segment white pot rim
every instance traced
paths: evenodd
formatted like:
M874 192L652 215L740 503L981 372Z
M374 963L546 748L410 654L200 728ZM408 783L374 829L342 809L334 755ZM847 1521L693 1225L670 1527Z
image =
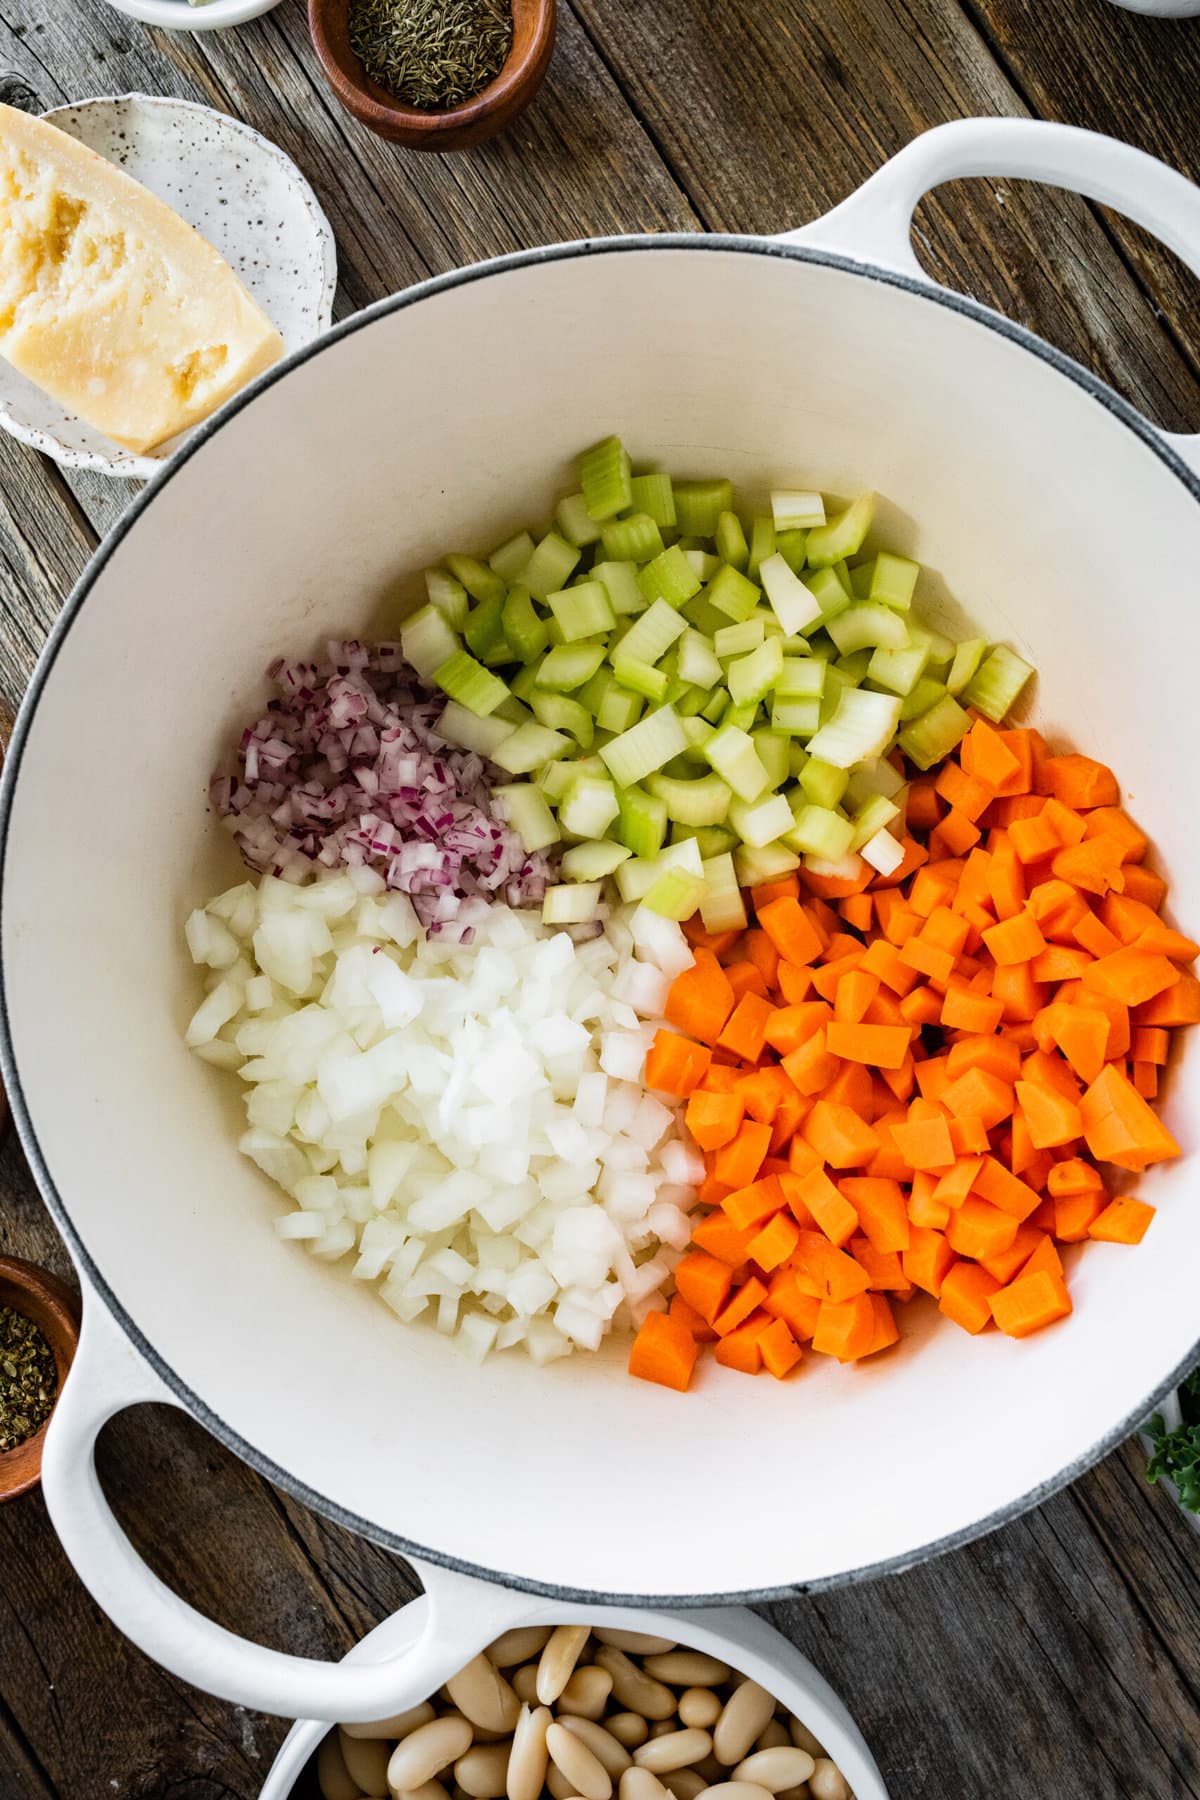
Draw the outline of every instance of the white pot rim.
M900 271L797 242L746 235L661 234L593 239L525 250L437 276L373 304L273 366L200 426L134 501L103 542L69 596L47 641L20 709L0 782L0 892L3 887L14 791L34 716L57 657L94 586L122 541L159 493L226 423L265 391L332 344L392 314L491 276L565 259L678 252L748 255L825 267L890 286L967 318L1024 349L1088 394L1141 441L1200 504L1200 477L1132 404L1069 356L986 305ZM901 1572L977 1539L1023 1515L1069 1485L1133 1433L1200 1359L1200 1342L1099 1439L1057 1473L969 1526L922 1543L902 1554L815 1579L737 1590L670 1594L603 1592L549 1583L468 1561L378 1526L298 1479L234 1430L189 1388L121 1305L82 1241L40 1148L15 1062L0 965L0 1065L19 1139L48 1208L80 1271L143 1360L186 1410L224 1445L266 1479L332 1522L397 1554L513 1590L581 1604L677 1610L683 1607L766 1602L848 1586Z

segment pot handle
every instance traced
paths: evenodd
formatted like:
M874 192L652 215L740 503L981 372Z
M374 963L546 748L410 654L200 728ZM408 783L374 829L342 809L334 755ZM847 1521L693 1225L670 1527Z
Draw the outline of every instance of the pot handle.
M912 251L912 218L921 198L943 182L972 177L997 177L1037 181L1072 191L1092 201L1116 209L1155 235L1200 277L1200 188L1161 161L1123 142L1076 127L1051 122L1003 117L959 120L940 125L917 136L844 201L814 223L784 235L781 240L822 248L893 270L934 286ZM1200 474L1200 434L1163 433L1163 437L1191 468Z
M429 1601L424 1631L412 1647L390 1660L334 1663L283 1653L241 1638L184 1602L150 1571L121 1529L103 1496L94 1461L95 1442L105 1422L128 1406L150 1402L181 1405L177 1397L141 1357L84 1278L83 1328L73 1366L53 1413L44 1446L42 1480L47 1509L67 1555L91 1595L125 1635L172 1674L223 1699L269 1713L352 1723L383 1718L423 1701L499 1633L519 1623L547 1602L413 1560Z

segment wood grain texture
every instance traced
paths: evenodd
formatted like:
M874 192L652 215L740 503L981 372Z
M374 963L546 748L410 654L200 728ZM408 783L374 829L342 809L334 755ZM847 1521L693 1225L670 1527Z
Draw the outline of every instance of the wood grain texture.
M0 0L0 94L36 104L137 89L198 99L244 118L288 150L311 180L336 227L341 265L338 316L429 274L535 243L625 230L784 230L835 203L920 128L965 113L1036 113L1112 130L1200 176L1200 24L1138 20L1096 0L964 0L832 0L818 8L790 0L575 0L561 6L558 48L539 101L505 136L468 154L432 159L382 144L335 107L316 67L297 0L237 32L194 36L146 31L97 0ZM768 1610L840 1689L867 1732L897 1800L1187 1800L1200 1794L1200 1543L1164 1493L1144 1487L1141 1449L1133 1443L1035 1514L976 1545L898 1578ZM121 1640L71 1575L36 1496L0 1511L0 1800L253 1800L286 1725L194 1694ZM161 1577L233 1628L307 1654L338 1655L414 1590L405 1566L279 1495L174 1411L149 1407L114 1421L100 1445L104 1484L130 1534ZM1195 288L1134 230L1066 197L978 181L938 196L919 215L920 251L938 277L996 304L1087 362L1166 424L1200 424ZM94 476L62 474L0 437L0 713L15 706L62 597L133 490ZM0 1149L0 1251L70 1269L12 1137ZM888 1474L865 1463L853 1478L875 1481L886 1505Z

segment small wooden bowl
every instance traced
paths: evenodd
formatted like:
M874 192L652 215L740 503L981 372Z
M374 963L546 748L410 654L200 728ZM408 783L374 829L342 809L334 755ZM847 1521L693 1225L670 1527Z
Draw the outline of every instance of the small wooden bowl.
M348 22L350 0L308 0L309 29L320 64L339 102L354 117L383 138L411 148L434 151L460 150L485 140L506 127L531 102L544 78L553 49L556 26L556 0L512 0L514 31L510 55L494 80L468 101L444 111L421 110L401 103L368 77L350 44Z
M60 1393L68 1372L78 1343L81 1312L79 1295L51 1273L19 1259L0 1257L0 1307L12 1307L26 1316L41 1330L54 1355ZM49 1418L35 1434L9 1451L0 1451L0 1503L16 1498L34 1488L40 1479L42 1451Z

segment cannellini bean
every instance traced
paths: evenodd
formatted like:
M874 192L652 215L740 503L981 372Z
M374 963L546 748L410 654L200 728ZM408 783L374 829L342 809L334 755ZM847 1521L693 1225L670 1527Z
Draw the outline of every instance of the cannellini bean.
M601 1643L633 1655L645 1655L664 1654L676 1648L676 1641L645 1634L618 1630L597 1630L595 1635Z
M577 1667L560 1694L557 1703L557 1713L598 1720L602 1717L612 1690L612 1676L606 1671L593 1665Z
M503 1634L487 1647L485 1654L496 1667L503 1670L525 1663L539 1655L552 1634L552 1627L528 1627L513 1629Z
M649 1728L646 1721L641 1715L634 1712L624 1711L610 1716L605 1721L605 1727L626 1749L632 1749L645 1742L649 1735Z
M756 1741L756 1749L763 1750L775 1747L790 1746L790 1740L786 1727L777 1717L772 1717Z
M532 1707L537 1705L537 1686L538 1664L530 1663L517 1669L511 1678L511 1684L522 1703Z
M803 1723L792 1715L788 1720L788 1728L792 1743L797 1747L806 1750L815 1758L824 1757L824 1748L813 1734Z
M548 1727L546 1737L548 1751L555 1766L572 1785L572 1792L584 1800L610 1800L613 1784L608 1772L593 1752L578 1736L556 1721Z
M774 1713L774 1698L755 1682L747 1680L732 1692L713 1731L713 1752L720 1764L734 1766L742 1761ZM746 1800L735 1795L731 1800Z
M431 1721L435 1716L434 1708L428 1701L417 1706L384 1719L367 1723L348 1724L339 1728L349 1737L359 1739L379 1738L396 1741L406 1736L420 1725Z
M781 1795L776 1796L776 1800L811 1800L810 1790L806 1782L793 1788L784 1790Z
M694 1767L666 1772L662 1778L664 1784L676 1800L696 1800L708 1784Z
M833 1762L827 1758L821 1758L816 1761L813 1773L809 1780L809 1789L813 1800L849 1800L850 1790L841 1772Z
M808 1752L789 1744L785 1746L774 1746L756 1751L733 1769L732 1780L752 1783L766 1788L774 1795L808 1781L815 1767L814 1759Z
M695 1686L711 1687L727 1681L731 1672L728 1665L702 1652L678 1647L672 1651L645 1657L642 1666L648 1675L669 1685L690 1687Z
M520 1708L520 1702L513 1688L484 1654L479 1653L445 1684L453 1703L473 1725L487 1732L509 1733L514 1729Z
M387 1772L388 1785L395 1789L411 1790L424 1784L462 1756L469 1748L473 1739L472 1727L466 1719L446 1716L420 1726L400 1742L392 1753Z
M669 1688L648 1676L618 1647L603 1644L596 1654L595 1662L612 1676L614 1699L623 1707L640 1713L649 1720L671 1719L676 1713L676 1698Z
M676 1731L678 1727L676 1720L672 1718L655 1721L650 1728L649 1735L651 1739L658 1738Z
M563 1728L579 1739L592 1753L614 1781L630 1767L632 1759L629 1752L609 1731L606 1727L594 1721L575 1716L561 1719Z
M690 1687L680 1697L678 1709L680 1719L685 1726L709 1729L715 1724L722 1710L722 1701L711 1689L704 1687Z
M455 1764L454 1773L457 1784L471 1800L499 1800L506 1792L509 1742L487 1745L474 1744Z
M339 1726L338 1742L344 1764L349 1775L363 1795L381 1797L387 1793L387 1772L391 1749L387 1742L377 1739L355 1739Z
M393 1800L451 1800L451 1795L445 1786L439 1781L431 1780L412 1790L402 1790L389 1788L389 1793Z
M619 1800L666 1800L668 1790L651 1771L632 1766L621 1775L619 1786Z
M634 1761L640 1767L647 1768L657 1775L695 1765L708 1755L712 1748L712 1738L707 1731L696 1728L689 1728L681 1731L674 1731L661 1737L652 1739L634 1752Z
M548 1768L545 1783L547 1789L554 1800L580 1800L575 1794L574 1784L552 1762Z
M542 1707L531 1710L527 1705L522 1707L515 1730L508 1762L506 1784L507 1800L538 1800L545 1781L548 1759L546 1731L553 1718L548 1708Z
M695 1765L696 1771L704 1780L707 1787L726 1780L727 1771L717 1760L714 1756L710 1754Z
M731 1781L714 1785L704 1790L702 1800L771 1800L767 1790L750 1783Z
M317 1755L317 1769L318 1783L324 1800L361 1800L357 1784L348 1772L342 1755L338 1733L332 1729L321 1742Z
M536 1697L542 1705L551 1705L558 1699L574 1671L589 1635L589 1627L560 1626L554 1631L543 1649L537 1672Z

